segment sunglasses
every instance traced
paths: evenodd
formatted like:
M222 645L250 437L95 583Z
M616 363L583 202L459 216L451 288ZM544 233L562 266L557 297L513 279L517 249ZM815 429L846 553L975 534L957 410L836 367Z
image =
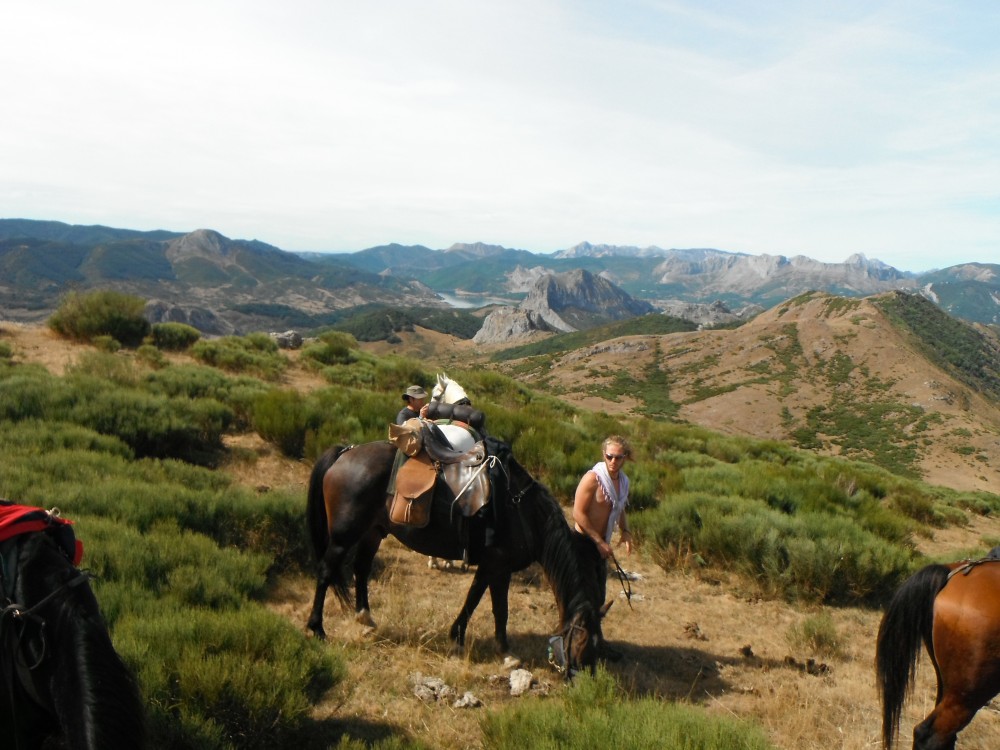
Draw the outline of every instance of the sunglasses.
M621 455L611 454L606 453L605 458L610 461L613 460L623 460L627 457L625 455Z

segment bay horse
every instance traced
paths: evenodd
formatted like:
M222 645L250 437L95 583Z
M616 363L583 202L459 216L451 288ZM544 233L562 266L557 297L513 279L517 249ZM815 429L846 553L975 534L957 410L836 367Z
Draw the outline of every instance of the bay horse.
M69 750L135 750L145 746L144 707L136 680L114 649L87 574L77 568L56 525L51 529L20 532L0 543L2 611L0 620L0 741L4 748L24 750L55 746ZM5 509L12 507L9 502L2 502Z
M493 609L495 642L502 653L508 652L508 594L512 573L538 561L555 595L559 613L558 652L566 657L562 666L568 676L585 667L594 672L601 633L600 622L609 605L602 606L598 584L599 554L591 539L572 530L555 498L514 459L506 443L486 437L487 451L494 459L492 500L469 520L468 539L491 540L479 545L474 576L463 605L448 633L455 646L464 647L468 621L488 588ZM422 554L450 560L464 559L463 537L455 528L448 499L435 498L427 526L420 528L390 523L387 507L387 489L397 449L387 440L350 447L334 446L316 461L310 477L307 506L307 525L318 566L315 596L307 627L319 638L325 638L323 615L326 593L330 586L344 607L350 607L348 560L354 575L354 608L357 619L373 628L368 595L368 581L376 553L383 539L390 533L407 547Z
M902 709L907 693L913 686L917 662L922 646L927 650L937 678L937 690L934 709L914 730L913 750L954 750L957 735L1000 690L1000 564L993 550L989 557L980 560L928 565L915 573L897 590L885 612L878 632L876 650L876 672L883 712L882 731L884 747L890 748L897 737Z

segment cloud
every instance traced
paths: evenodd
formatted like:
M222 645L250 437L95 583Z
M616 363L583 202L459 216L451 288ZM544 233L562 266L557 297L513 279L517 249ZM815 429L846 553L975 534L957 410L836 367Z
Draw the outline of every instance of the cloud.
M838 261L858 251L910 270L964 260L995 260L1000 208L997 198L1000 55L988 35L1000 12L985 4L850 2L827 7L789 0L764 7L640 0L616 4L558 1L494 3L453 1L354 3L179 2L155 7L111 0L12 4L0 11L0 93L12 113L0 135L5 158L0 197L9 216L182 230L208 226L234 237L257 238L288 249L354 250L391 241L442 247L477 240L546 252L582 241L712 247L756 253L803 254Z

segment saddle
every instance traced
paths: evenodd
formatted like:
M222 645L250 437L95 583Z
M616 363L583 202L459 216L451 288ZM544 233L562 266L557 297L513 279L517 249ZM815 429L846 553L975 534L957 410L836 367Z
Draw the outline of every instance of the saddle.
M72 521L61 517L58 509L47 510L37 507L20 505L5 499L0 499L0 543L23 534L41 531L47 531L55 537L66 557L76 566L80 563L83 553L83 545L75 536L72 527Z
M398 450L389 487L389 515L392 523L418 527L426 526L430 520L431 504L440 479L450 492L452 499L452 514L456 509L466 518L476 514L490 499L490 483L486 467L487 452L483 442L469 427L456 423L436 424L413 418L402 425L390 425L389 440ZM452 436L450 440L445 433L446 427Z
M996 546L989 551L986 557L973 560L965 560L962 564L950 571L947 577L948 580L957 575L969 575L974 568L987 563L1000 561L1000 546Z

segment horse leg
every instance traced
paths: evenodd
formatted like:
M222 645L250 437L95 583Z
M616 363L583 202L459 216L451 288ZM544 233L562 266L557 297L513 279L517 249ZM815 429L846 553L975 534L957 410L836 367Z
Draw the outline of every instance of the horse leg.
M343 572L344 559L348 552L347 548L337 544L332 539L317 567L317 583L311 613L306 626L321 640L327 638L323 625L324 609L326 594L331 585L334 589L337 596L343 603L346 598L346 584L343 579Z
M508 598L511 575L509 570L494 572L489 587L494 618L495 639L501 654L506 654L509 650L507 631L509 612Z
M460 647L464 647L467 624L490 583L482 565L477 570L471 584L464 604L456 619L451 627L449 635L452 641Z
M368 582L373 566L374 559L379 548L383 537L379 532L374 530L359 542L354 562L355 590L355 619L369 630L374 630L377 626L371 615L368 593Z
M329 560L329 548L327 553L319 563L317 569L317 580L311 612L307 622L308 629L312 631L315 637L325 641L326 633L323 627L323 617L326 594L331 582L331 568Z
M972 719L976 712L987 702L989 698L973 706L968 706L949 695L939 703L927 718L915 727L913 750L952 750L956 747L957 735Z

